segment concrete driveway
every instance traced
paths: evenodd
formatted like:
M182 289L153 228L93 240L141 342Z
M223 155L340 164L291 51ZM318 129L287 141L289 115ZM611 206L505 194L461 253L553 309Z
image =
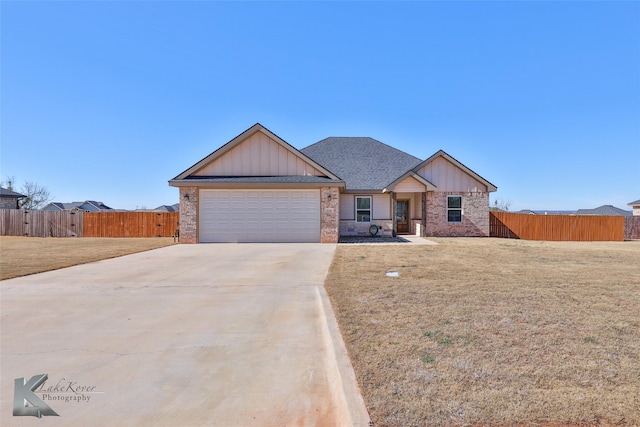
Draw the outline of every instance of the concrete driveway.
M0 282L1 296L0 424L4 426L84 425L223 426L367 426L369 419L323 286L336 245L318 244L213 244L209 245L178 245L128 256ZM14 380L23 377L18 394L38 397L60 416L13 416ZM30 380L38 374L48 374L44 384L29 395Z

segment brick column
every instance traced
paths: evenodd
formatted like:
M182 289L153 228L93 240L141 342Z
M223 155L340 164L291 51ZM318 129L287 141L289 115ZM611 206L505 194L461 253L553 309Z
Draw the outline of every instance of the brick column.
M179 239L180 243L184 243L191 244L198 243L197 233L198 221L198 191L196 187L180 187L180 234Z
M339 189L336 187L322 187L320 193L321 202L320 207L320 238L321 243L337 243L339 236L339 202L340 198Z

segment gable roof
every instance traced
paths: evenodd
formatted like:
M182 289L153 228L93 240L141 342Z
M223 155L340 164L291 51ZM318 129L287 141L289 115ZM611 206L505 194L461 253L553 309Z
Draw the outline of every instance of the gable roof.
M433 191L438 187L432 183L428 180L419 175L412 170L410 170L389 184L390 185L382 191L386 191L387 189L394 190L395 186L404 180L410 177L416 180L420 183L426 186L427 190Z
M193 174L231 150L259 131L297 157L310 164L319 171L325 174L329 179L340 180L338 177L324 167L305 155L259 123L257 123L246 130L221 147L216 150L171 180L170 183L175 183L178 181L194 178L201 180L204 179L213 180L217 177L192 177Z
M574 210L534 210L524 209L514 213L530 214L535 215L576 215L576 211Z
M633 202L628 203L628 206L640 206L640 199L638 200L637 200Z
M329 137L300 150L304 154L318 163L323 165L345 181L348 191L382 191L420 163L422 160L369 137Z
M60 202L52 202L47 205L43 207L43 210L49 210L49 208L56 208L60 210L71 209L72 206L68 207L65 207L65 204Z
M180 203L175 203L177 204L169 205L162 205L154 209L153 210L153 211L172 212L179 212Z
M396 188L407 190L418 188L421 184L428 191L445 188L448 182L459 184L459 174L472 186L484 185L490 193L498 188L443 151L442 149L425 161L423 160L369 137L330 137L298 150L260 124L258 122L168 182L172 187L184 187L185 186L207 187L207 186L238 187L240 185L247 184L255 188L269 188L269 183L277 187L290 187L336 185L349 192L381 192L395 191ZM443 187L432 176L424 174L420 167L426 167L436 170L440 162L447 162L456 175L445 182Z
M3 188L0 187L0 197L11 198L21 198L26 197L25 195Z
M99 210L112 210L112 208L99 201L95 201L87 200L79 205L78 207L82 207L86 204L92 205L93 206Z
M413 170L417 172L420 169L439 158L443 158L462 170L473 178L487 186L487 191L490 192L497 191L497 187L490 182L479 175L454 158L443 150L442 149L437 152L424 161L417 165Z
M605 205L592 209L578 209L576 213L578 215L594 215L617 216L631 216L632 214L631 212L616 207L611 205Z
M92 201L88 200L81 202L71 202L67 203L61 202L52 202L45 206L42 210L49 210L50 207L54 207L60 210L64 210L83 209L83 206L87 205L91 205L97 210L113 210L112 208L99 201Z

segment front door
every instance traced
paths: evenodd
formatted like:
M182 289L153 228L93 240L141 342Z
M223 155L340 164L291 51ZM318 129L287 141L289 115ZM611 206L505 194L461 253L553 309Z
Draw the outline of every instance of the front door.
M409 200L398 200L396 204L396 225L398 234L409 234L409 220L408 216L409 208Z

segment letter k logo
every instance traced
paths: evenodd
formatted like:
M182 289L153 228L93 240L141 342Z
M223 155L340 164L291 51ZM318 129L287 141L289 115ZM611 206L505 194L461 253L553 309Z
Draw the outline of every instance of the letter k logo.
M39 418L43 416L60 416L36 395L32 392L49 378L47 374L41 374L30 377L32 378L26 383L23 377L15 379L13 414L15 416L35 416ZM32 406L28 406L29 402Z

